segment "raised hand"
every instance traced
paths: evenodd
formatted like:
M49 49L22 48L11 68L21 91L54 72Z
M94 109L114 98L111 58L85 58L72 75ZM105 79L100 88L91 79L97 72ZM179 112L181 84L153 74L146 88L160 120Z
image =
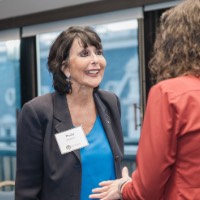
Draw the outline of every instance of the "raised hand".
M127 167L124 167L122 170L122 178L120 179L114 180L104 181L98 184L102 187L98 188L96 188L91 191L95 194L92 194L88 197L93 199L108 200L114 200L121 199L121 188L123 184L131 180L131 178L129 176Z

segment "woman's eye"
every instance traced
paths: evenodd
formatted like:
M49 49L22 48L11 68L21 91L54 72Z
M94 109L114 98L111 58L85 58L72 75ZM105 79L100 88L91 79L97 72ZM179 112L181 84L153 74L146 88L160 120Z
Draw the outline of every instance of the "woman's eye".
M97 50L96 53L98 55L102 55L103 54L102 50Z
M88 52L86 51L82 51L80 54L80 56L84 57L88 56Z

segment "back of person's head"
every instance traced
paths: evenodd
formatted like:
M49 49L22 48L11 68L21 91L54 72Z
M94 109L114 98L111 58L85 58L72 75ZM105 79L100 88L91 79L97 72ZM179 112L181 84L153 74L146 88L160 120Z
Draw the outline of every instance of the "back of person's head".
M156 36L156 40L154 45L154 49L153 56L149 64L152 75L153 80L156 82L167 79L179 76L186 74L191 74L196 76L200 76L200 0L186 0L179 4L175 7L170 9L163 13L160 19L160 25Z
M86 49L89 45L94 46L98 49L102 49L101 39L98 35L92 28L87 26L83 27L79 26L74 26L70 27L61 33L56 39L51 46L48 58L48 68L49 72L51 72L53 76L53 88L61 94L64 94L69 93L66 86L66 77L62 71L63 67L67 67L69 56L70 50L74 39L78 39L80 40L80 44Z

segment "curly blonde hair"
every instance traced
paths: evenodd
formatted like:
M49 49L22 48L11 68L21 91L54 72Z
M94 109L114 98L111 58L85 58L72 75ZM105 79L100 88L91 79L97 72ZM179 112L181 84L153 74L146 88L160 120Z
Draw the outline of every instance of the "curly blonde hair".
M151 72L153 81L157 83L158 82L167 79L183 75L190 74L194 75L198 77L200 76L200 0L186 0L175 7L170 9L163 13L160 19L160 25L156 36L156 40L154 44L154 49L153 56L149 63L149 67Z

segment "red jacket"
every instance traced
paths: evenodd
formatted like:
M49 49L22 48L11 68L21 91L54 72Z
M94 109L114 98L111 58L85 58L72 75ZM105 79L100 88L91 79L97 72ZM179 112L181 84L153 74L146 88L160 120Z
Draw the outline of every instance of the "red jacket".
M200 79L192 76L184 76L162 81L154 86L150 91L139 144L137 156L137 167L132 176L132 182L125 184L123 191L123 200L200 200Z

